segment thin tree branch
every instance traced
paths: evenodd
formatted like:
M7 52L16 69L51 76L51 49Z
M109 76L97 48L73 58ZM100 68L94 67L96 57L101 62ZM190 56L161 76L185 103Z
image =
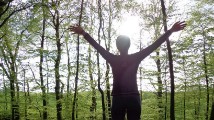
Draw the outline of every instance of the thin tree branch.
M0 36L0 40L5 36L7 35L5 33L1 38Z
M5 13L9 8L11 2L9 2L5 10L1 13L0 14L0 19L2 15L5 14Z
M22 41L22 37L23 33L28 29L25 29L21 31L21 37L19 41L18 40L15 50L14 58L15 56L15 59L18 53L20 42Z
M8 63L8 58L5 53L2 45L0 48L1 48L1 52L2 52L5 63L7 67L8 68L10 68L9 64ZM10 69L8 69L9 74L10 72L11 74Z
M15 10L11 13L7 16L9 17L6 17L0 25L0 29L9 19L9 18L17 12L24 10L32 6L33 5L28 5L30 6L26 6L22 8Z
M8 78L10 78L9 74L8 73L3 64L4 63L0 63L0 66L3 70Z
M34 79L38 86L39 85L41 87L40 83L38 82L35 76L35 74L33 70L29 64L28 65L32 73Z

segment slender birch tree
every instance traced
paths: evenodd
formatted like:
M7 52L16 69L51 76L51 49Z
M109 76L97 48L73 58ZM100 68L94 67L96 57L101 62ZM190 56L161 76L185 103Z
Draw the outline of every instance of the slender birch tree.
M75 87L74 96L72 110L72 120L76 120L74 119L77 118L77 112L75 112L77 108L77 105L76 104L78 99L77 96L78 90L77 92L78 88L77 90L78 85L79 73L79 57L80 53L79 52L79 48L80 44L79 35L77 37L77 55L76 66L77 64L76 68L75 83ZM79 17L79 21L78 25L81 26L82 21L83 9L84 5L83 7L84 1L85 0L82 0L81 3L81 8Z

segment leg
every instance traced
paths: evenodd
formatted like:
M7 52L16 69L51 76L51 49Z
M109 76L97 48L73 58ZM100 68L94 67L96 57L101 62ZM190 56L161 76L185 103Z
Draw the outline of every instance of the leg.
M141 103L140 96L138 95L130 95L128 99L127 100L127 116L128 120L140 120L141 110Z
M112 101L112 107L111 112L112 116L112 120L124 120L125 118L125 111L126 113L125 109L126 111L124 104L124 100L122 96L113 96Z

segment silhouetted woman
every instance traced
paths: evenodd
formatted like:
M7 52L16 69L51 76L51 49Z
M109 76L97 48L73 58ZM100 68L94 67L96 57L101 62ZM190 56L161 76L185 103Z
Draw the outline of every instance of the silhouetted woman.
M155 50L174 32L176 32L184 29L186 25L184 21L182 22L177 22L173 25L171 29L169 30L158 39L151 45L144 49L136 53L132 54L128 54L128 50L130 46L130 41L129 37L125 36L122 35L117 37L116 42L117 49L119 50L120 54L121 55L115 55L107 51L101 46L86 32L79 26L69 26L71 27L69 29L73 32L77 34L83 35L86 40L94 47L111 66L113 75L113 82L112 97L113 95L112 102L112 110L111 108L112 116L112 120L124 120L126 112L127 114L127 119L130 120L138 120L140 119L141 111L141 103L138 89L137 84L137 72L140 62Z

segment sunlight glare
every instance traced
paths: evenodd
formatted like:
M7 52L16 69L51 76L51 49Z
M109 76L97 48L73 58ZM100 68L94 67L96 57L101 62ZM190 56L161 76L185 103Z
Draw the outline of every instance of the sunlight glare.
M135 44L138 42L139 42L140 28L141 30L140 24L139 26L140 21L140 17L139 16L135 16L127 14L123 17L123 18L121 22L118 25L117 30L117 34L120 35L125 35L129 37L131 41L131 45L129 51L129 53L134 53L138 51L138 49Z
M127 17L123 19L118 29L118 34L121 35L125 35L130 37L130 38L136 35L137 33L138 35L140 30L139 23L139 17L135 16L128 16L130 15L126 16Z

